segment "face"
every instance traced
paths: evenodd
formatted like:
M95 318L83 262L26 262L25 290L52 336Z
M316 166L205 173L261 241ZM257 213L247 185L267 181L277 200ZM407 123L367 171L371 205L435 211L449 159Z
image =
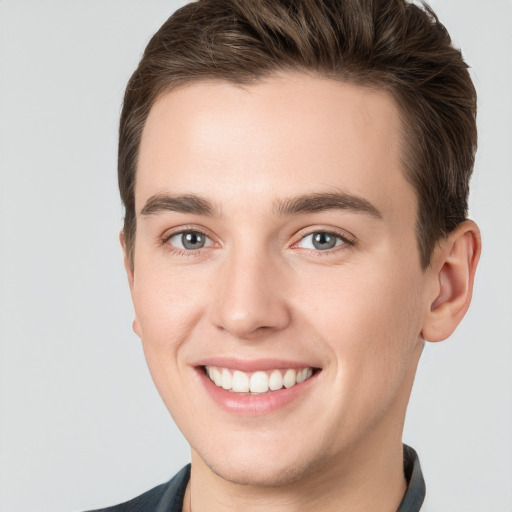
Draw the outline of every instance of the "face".
M263 485L291 482L330 465L344 465L364 447L375 448L400 437L405 410L422 344L421 331L426 304L427 274L421 270L415 232L417 204L413 190L404 177L400 159L400 129L398 109L388 93L299 74L282 74L244 88L222 82L193 83L162 96L152 108L142 136L135 193L138 218L133 269L128 269L136 318L133 326L141 338L149 369L164 402L192 447L193 459L229 481Z

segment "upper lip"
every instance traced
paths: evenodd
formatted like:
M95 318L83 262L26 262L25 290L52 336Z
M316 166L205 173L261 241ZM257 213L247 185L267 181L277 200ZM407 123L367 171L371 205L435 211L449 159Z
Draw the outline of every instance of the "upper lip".
M319 367L307 362L272 358L252 359L243 359L231 357L224 357L216 356L201 359L195 362L194 366L202 367L207 366L212 366L226 368L248 372L252 372L260 370L265 371L275 369L288 369L293 368L297 369L306 368L317 368Z

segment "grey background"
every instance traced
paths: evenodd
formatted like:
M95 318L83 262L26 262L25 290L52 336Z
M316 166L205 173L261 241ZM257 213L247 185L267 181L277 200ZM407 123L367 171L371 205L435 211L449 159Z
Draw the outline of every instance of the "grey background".
M157 395L147 370L139 341L131 330L132 311L117 238L123 216L116 188L116 133L123 88L152 32L183 2L156 0L0 0L0 511L68 511L104 506L125 500L171 477L188 459L188 448ZM483 232L484 249L471 310L452 339L425 348L412 398L403 439L419 451L428 489L429 512L512 512L512 227L512 97L512 3L508 0L436 0L431 2L470 64L479 94L480 145L471 199L471 217L477 220Z

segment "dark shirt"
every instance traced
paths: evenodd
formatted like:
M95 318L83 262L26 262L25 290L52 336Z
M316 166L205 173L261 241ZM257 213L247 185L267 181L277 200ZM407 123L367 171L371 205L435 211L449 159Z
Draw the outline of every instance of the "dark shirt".
M190 464L188 464L168 482L160 485L125 503L90 512L182 512L183 502L186 487L190 477ZM407 490L397 512L416 512L420 511L425 495L426 489L418 457L413 449L404 444L404 472L407 483Z

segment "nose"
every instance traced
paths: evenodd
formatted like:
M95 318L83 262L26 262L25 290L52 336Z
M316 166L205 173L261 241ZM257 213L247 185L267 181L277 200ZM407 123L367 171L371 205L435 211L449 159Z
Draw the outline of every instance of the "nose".
M215 297L213 307L213 319L217 327L239 339L255 339L283 329L290 323L291 313L286 295L286 289L283 269L279 268L278 262L267 255L239 251L233 254L223 262L222 267L217 277L218 294L211 294Z

